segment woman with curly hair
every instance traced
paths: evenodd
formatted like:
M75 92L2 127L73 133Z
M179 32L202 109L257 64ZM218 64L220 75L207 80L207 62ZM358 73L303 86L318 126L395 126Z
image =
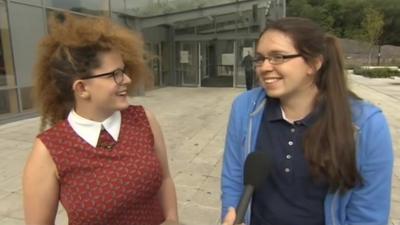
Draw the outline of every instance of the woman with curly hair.
M65 208L70 225L96 224L100 225L125 224L177 224L177 202L174 184L169 172L166 149L160 126L152 114L141 106L133 106L128 103L128 94L151 74L146 66L145 53L142 40L139 35L104 18L78 18L68 14L58 14L50 19L49 27L50 31L40 44L38 61L35 73L35 92L41 119L41 132L37 137L25 168L23 180L24 207L26 224L54 224L59 200Z

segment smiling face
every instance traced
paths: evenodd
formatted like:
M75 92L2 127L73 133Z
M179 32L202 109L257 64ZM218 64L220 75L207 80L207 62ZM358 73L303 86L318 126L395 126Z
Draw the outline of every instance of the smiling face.
M283 60L285 61L279 64L271 64L268 58L261 63L256 65L256 73L259 79L261 85L266 91L269 97L278 98L282 100L286 99L295 98L306 95L312 90L317 90L316 86L314 82L315 70L313 66L310 66L301 56ZM291 38L283 32L275 30L267 30L260 38L256 50L256 55L267 57L273 57L279 55L286 56L299 54Z
M78 89L77 94L80 101L77 100L76 110L82 112L83 116L88 114L89 119L98 120L105 119L117 110L122 110L129 107L127 86L131 83L131 79L125 74L123 76L123 81L119 84L116 83L112 74L94 78L93 79L79 80L74 84L74 89ZM115 51L109 51L107 52L99 53L98 58L100 62L100 66L98 68L91 70L91 77L100 74L109 73L120 69L124 70L124 64L121 55Z

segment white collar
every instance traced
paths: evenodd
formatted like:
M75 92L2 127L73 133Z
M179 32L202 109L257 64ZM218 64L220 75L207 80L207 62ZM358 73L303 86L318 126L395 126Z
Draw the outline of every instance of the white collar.
M287 118L285 113L281 105L280 107L282 115L282 117L283 119L291 124L294 124L294 121L290 120Z
M100 133L102 127L112 136L115 141L117 141L119 135L121 123L121 115L120 111L116 111L109 117L102 122L98 122L87 119L79 115L72 109L69 114L67 119L69 123L75 132L82 138L87 142L94 147L96 147Z

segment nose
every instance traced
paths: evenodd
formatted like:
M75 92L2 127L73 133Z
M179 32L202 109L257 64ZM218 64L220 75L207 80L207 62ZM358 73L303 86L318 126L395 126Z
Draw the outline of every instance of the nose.
M123 84L129 84L133 81L132 80L128 75L124 73L123 80Z
M260 68L257 68L261 71L269 71L273 70L273 65L271 64L269 59L267 58L265 58L262 64L258 66Z

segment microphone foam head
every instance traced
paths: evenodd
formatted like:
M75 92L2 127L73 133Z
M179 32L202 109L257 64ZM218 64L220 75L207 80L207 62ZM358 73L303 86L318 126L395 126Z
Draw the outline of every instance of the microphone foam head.
M258 151L258 150L249 154L246 159L244 167L244 185L251 185L256 188L260 186L270 173L271 169L271 164L267 153L263 151Z

